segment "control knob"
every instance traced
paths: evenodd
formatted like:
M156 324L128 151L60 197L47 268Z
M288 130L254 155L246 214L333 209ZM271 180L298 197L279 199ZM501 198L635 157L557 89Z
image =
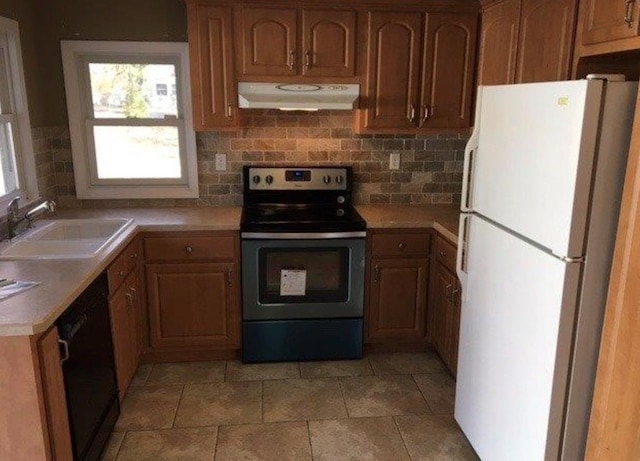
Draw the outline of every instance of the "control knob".
M342 184L344 180L344 177L341 175L337 175L335 179L337 184Z
M325 184L329 184L331 181L331 177L329 175L325 175L323 178L323 180Z
M269 185L271 185L273 182L273 176L271 175L267 175L265 179L266 183Z
M261 177L258 175L254 175L252 179L253 183L255 184L259 184L261 180Z

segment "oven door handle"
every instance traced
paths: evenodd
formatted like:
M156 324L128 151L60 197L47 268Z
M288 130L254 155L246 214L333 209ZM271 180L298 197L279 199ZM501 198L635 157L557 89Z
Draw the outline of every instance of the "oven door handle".
M353 232L331 232L309 233L289 233L253 232L242 232L240 236L244 239L290 240L322 239L334 239L357 238L362 238L366 237L366 231L355 231Z

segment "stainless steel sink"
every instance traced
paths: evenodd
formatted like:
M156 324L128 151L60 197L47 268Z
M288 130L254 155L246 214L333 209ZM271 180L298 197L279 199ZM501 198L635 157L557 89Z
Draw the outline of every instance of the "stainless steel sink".
M16 240L0 252L0 260L35 259L80 259L93 257L109 244L121 233L132 224L132 219L116 218L114 219L83 219L57 220L43 226L28 233Z

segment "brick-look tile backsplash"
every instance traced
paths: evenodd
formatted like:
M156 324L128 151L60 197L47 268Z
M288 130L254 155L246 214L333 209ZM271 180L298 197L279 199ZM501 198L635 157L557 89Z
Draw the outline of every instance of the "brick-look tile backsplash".
M210 132L197 134L200 198L172 200L77 200L75 192L69 135L67 128L47 128L35 130L52 136L46 139L50 150L48 154L42 154L42 176L40 180L48 194L52 190L50 170L55 176L55 194L61 207L70 208L198 206L240 205L242 201L242 166L252 164L277 165L352 165L355 173L355 200L357 204L380 203L439 203L444 204L459 203L461 189L463 152L467 137L455 135L355 135L352 130L352 114L337 112L309 113L288 113L252 110L243 112L242 129L235 132ZM221 172L215 171L215 156L219 152L227 155L227 171ZM400 170L389 170L389 155L395 152L401 156Z

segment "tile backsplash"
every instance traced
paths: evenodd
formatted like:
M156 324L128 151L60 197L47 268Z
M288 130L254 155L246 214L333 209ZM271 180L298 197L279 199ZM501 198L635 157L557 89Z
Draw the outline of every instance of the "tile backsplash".
M235 132L209 132L197 134L200 199L172 200L78 200L75 196L71 144L67 127L34 128L33 133L41 194L49 198L55 198L62 208L201 206L241 205L242 200L242 166L252 164L283 165L352 165L355 173L355 200L357 204L382 203L412 204L419 203L459 204L462 178L463 151L467 137L455 135L355 135L352 130L352 114L337 112L311 113L288 113L252 110L243 112L242 129ZM215 171L215 156L219 153L227 154L227 170L222 172ZM399 170L389 170L390 153L399 153L401 160Z

